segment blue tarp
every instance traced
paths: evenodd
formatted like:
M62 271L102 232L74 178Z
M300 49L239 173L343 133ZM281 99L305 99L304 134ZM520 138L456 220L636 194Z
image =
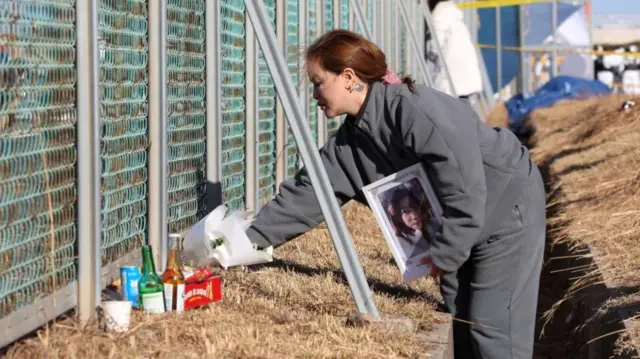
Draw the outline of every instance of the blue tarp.
M523 125L528 114L534 110L540 108L550 107L559 101L569 99L580 99L610 94L612 90L602 82L594 80L590 80L568 76L559 76L553 78L541 87L530 97L524 98L523 94L517 94L510 99L505 103L509 117L509 128L519 136L528 135L528 129Z

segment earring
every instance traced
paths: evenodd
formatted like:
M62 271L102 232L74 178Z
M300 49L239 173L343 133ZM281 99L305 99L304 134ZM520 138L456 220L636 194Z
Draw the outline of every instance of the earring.
M358 83L356 83L354 87L354 90L357 92L362 92L364 90L364 86L362 84Z

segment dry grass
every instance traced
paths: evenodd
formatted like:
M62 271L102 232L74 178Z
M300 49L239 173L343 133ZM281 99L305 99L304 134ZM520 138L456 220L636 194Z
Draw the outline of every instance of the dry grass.
M576 273L581 273L567 294L567 300L589 286L604 281L617 288L625 288L625 294L615 300L608 302L602 310L609 310L616 307L640 304L640 298L637 294L640 290L640 200L640 105L626 112L620 111L621 104L628 98L615 96L606 98L560 103L549 109L538 110L532 114L531 121L536 130L533 140L535 147L531 152L539 165L548 169L552 184L551 193L552 200L548 205L555 215L547 220L550 226L558 225L551 234L551 239L554 243L567 242L575 249L588 244L594 250L597 267L573 268ZM640 333L626 333L627 341L619 348L638 347ZM546 314L553 315L553 310Z
M40 331L37 336L22 340L11 347L6 358L117 358L124 357L147 358L192 358L213 357L236 358L364 358L425 357L430 345L416 333L392 333L374 326L353 328L345 325L345 316L355 311L355 306L343 276L327 230L320 227L276 251L278 261L248 272L230 271L222 273L224 279L223 300L203 309L190 311L178 316L165 315L148 317L139 312L134 313L131 332L117 335L103 332L96 324L82 327L71 319L62 320ZM427 330L444 318L435 312L437 287L431 279L424 278L407 285L401 282L399 273L374 218L366 207L353 203L344 213L365 270L375 292L375 298L380 312L384 314L406 315L416 320L418 325L415 331Z

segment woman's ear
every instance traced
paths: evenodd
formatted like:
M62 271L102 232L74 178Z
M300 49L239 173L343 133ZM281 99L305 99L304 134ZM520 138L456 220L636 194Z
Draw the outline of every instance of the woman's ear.
M342 74L347 82L347 83L351 83L355 81L356 81L357 77L354 70L352 68L346 67L342 72Z

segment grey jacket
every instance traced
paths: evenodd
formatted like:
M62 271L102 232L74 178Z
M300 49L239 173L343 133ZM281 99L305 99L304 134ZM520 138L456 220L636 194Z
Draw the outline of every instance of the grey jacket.
M532 166L528 151L510 131L488 126L481 122L471 107L464 101L423 86L415 85L412 93L406 85L386 85L375 82L369 89L365 102L357 116L348 116L337 132L319 151L338 201L341 205L352 199L366 204L362 187L419 162L423 164L443 209L442 225L431 247L434 264L446 272L456 271L469 257L472 247L498 229L487 222L497 208L500 202L516 200L504 197L503 192L515 176L527 176ZM309 178L303 168L294 179L283 182L278 195L261 209L247 231L249 238L260 247L278 246L318 226L323 218Z

